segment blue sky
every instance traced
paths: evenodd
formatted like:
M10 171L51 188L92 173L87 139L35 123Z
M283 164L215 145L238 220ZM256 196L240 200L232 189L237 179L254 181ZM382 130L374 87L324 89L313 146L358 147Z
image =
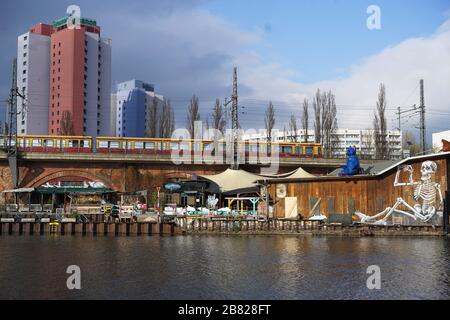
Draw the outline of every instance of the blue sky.
M83 16L96 19L102 27L102 35L113 40L113 84L135 78L154 83L158 93L170 98L176 109L177 126L184 126L187 105L192 94L199 95L203 120L207 117L216 97L222 99L231 94L231 78L233 65L239 67L239 90L241 102L246 108L241 118L247 127L262 128L264 109L270 99L274 102L277 113L277 126L281 128L286 125L291 114L299 115L299 105L304 98L311 98L316 89L334 91L338 105L340 127L370 128L379 84L383 82L387 87L388 109L393 110L398 106L406 107L418 102L417 84L421 78L425 78L429 129L435 131L449 129L450 109L450 6L449 0L388 0L377 1L355 0L281 0L277 1L261 0L141 0L119 1L16 0L4 2L0 14L0 40L3 45L0 61L0 101L6 100L9 91L11 62L16 53L17 36L25 32L35 23L52 21L65 15L67 6L75 3L81 7ZM367 6L377 4L381 9L381 30L367 30ZM394 127L395 122L391 118L390 124Z
M309 0L305 1L291 0L274 1L268 0L231 0L223 1L215 0L202 5L206 10L226 18L245 29L266 29L265 42L256 49L265 56L275 58L297 73L295 80L306 82L312 82L346 76L351 65L378 51L411 37L431 35L446 19L445 11L450 10L450 2L446 0L436 1L410 0L383 0L379 1L355 0ZM382 30L372 31L366 29L367 7L375 3L381 8Z

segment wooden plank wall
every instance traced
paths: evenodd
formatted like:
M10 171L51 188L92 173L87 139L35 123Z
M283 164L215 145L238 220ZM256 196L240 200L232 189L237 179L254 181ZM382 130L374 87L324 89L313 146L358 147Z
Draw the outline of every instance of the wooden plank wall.
M373 215L385 209L386 207L394 205L398 197L401 197L411 204L415 204L413 197L413 193L414 187L395 187L393 186L397 169L395 168L382 176L364 177L345 177L334 180L330 179L324 180L319 179L302 182L291 182L287 183L287 197L297 197L298 201L298 213L307 219L312 205L311 198L321 199L320 206L320 212L328 216L331 214L349 214L356 210L369 215ZM434 177L435 182L440 183L443 194L447 188L448 178L447 158L440 159L431 159L437 163L437 170ZM276 184L270 185L270 192L275 201L275 217L280 218L284 217L284 200L276 198ZM420 181L421 173L420 171L422 163L427 160L420 160L408 163L413 166L414 172L413 177L415 181ZM406 182L409 178L408 174L403 172L400 177L400 182Z

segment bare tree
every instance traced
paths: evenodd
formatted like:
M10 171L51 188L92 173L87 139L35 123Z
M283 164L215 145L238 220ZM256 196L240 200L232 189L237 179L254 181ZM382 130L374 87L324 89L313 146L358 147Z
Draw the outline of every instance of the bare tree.
M304 142L307 143L308 141L308 136L309 112L309 103L308 99L305 98L303 102L302 115L302 128L304 132Z
M415 135L411 132L407 130L403 132L403 146L402 146L404 150L409 150L410 152L410 156L414 156L420 154L421 150L421 146L417 141L417 139Z
M297 126L297 122L296 118L294 114L291 114L291 116L289 126L289 133L290 131L289 140L292 142L298 142L297 133L298 129Z
M264 121L265 121L266 134L267 138L267 142L270 144L272 140L272 131L275 125L275 112L274 107L271 101L270 101L268 106L265 112L265 117Z
M376 154L376 159L388 159L389 155L389 147L387 139L387 123L385 115L386 107L387 104L386 99L386 93L385 86L382 82L380 85L377 104L377 109L374 115L374 131Z
M191 99L189 107L188 106L187 123L188 131L190 132L192 140L193 138L194 140L194 134L195 122L200 120L199 106L199 102L198 97L197 98L195 94Z
M216 99L216 100L212 115L212 123L213 129L215 129L219 131L223 134L225 129L226 123L225 115L224 113L224 109L219 99Z
M156 138L158 133L157 131L158 125L158 121L161 119L158 119L158 100L156 96L152 99L150 106L149 104L148 109L147 115L148 113L147 124L146 137L152 138Z
M368 160L373 159L373 151L375 143L374 142L374 130L372 129L367 129L362 132L361 137L361 157L362 159L366 159Z
M322 95L321 128L322 132L321 134L324 153L326 157L331 157L339 142L336 132L338 127L337 118L337 110L335 100L335 95L330 91Z
M322 141L322 134L321 119L322 101L322 97L321 93L319 89L317 89L317 91L314 97L313 103L314 115L314 121L315 141L317 143L321 143Z
M73 125L72 113L70 111L66 110L62 113L61 123L60 134L63 136L71 136L74 134Z
M159 137L164 138L171 138L172 134L174 130L174 113L171 106L170 100L164 100L163 103L162 111L160 116Z
M336 133L338 128L337 115L337 111L335 99L335 95L330 91L321 93L319 88L314 97L313 105L314 113L314 120L315 142L323 145L323 152L325 157L331 157L339 142L338 137Z

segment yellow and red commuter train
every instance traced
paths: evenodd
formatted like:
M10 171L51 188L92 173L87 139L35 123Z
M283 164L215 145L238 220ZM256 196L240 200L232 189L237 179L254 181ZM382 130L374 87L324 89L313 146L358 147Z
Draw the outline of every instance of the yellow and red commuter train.
M200 153L209 152L213 154L218 152L225 154L226 150L226 145L224 141L215 142L211 140L185 140L154 138L129 138L107 137L73 136L18 135L18 151L27 152L71 153L113 153L136 154L169 154L177 150L184 153ZM262 154L272 154L277 153L281 157L295 157L318 158L322 157L322 148L321 144L311 143L289 142L274 142L270 143L259 141L239 141L239 149L247 156ZM10 143L10 137L4 135L0 137L0 146L7 147ZM11 145L15 146L15 136L11 137ZM218 150L214 150L217 145ZM266 149L271 148L269 152Z

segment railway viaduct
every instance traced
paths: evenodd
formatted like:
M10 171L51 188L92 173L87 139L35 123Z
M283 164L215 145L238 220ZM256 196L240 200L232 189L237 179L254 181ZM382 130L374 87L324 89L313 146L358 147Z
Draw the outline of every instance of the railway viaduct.
M134 192L140 190L150 190L162 185L169 180L176 179L191 179L200 174L216 174L224 171L229 165L221 163L212 163L207 160L201 164L189 164L175 165L171 160L170 155L115 154L85 153L34 153L20 153L18 159L18 182L20 188L39 187L47 183L54 183L60 181L82 181L103 182L105 186L119 192ZM325 174L342 166L345 161L341 159L280 158L279 165L279 173L286 173L301 167L313 174ZM0 191L13 188L12 177L6 153L0 150ZM244 164L239 167L250 172L259 173L264 164Z

